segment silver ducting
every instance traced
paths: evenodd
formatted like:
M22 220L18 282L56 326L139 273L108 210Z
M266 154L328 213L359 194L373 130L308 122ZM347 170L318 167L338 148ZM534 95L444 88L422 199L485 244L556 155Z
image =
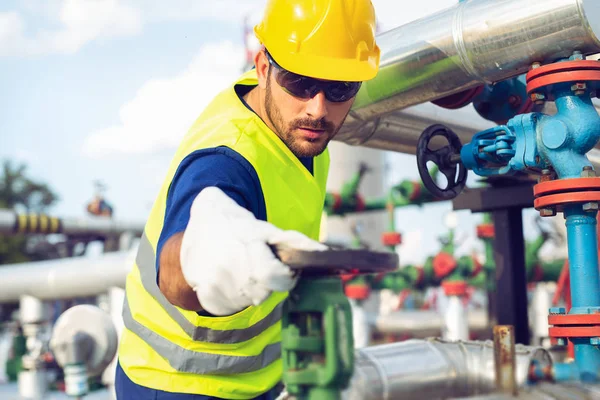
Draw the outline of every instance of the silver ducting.
M600 4L594 0L471 0L379 35L377 39L382 51L381 68L376 78L363 84L352 110L336 139L351 144L415 154L416 141L399 126L392 126L400 119L385 115L418 104L435 100L486 83L492 83L525 73L533 62L550 62L570 55L575 49L587 55L600 52ZM470 126L470 121L465 121L464 125Z
M495 126L495 124L480 117L471 106L457 110L450 110L439 107L431 103L426 103L387 114L376 120L368 123L376 127L376 134L364 143L355 142L346 140L347 134L341 133L347 125L346 124L334 139L352 144L361 144L368 147L393 151L410 154L416 154L417 143L422 132L431 125L438 123L446 125L458 135L462 143L468 143L473 135L478 132Z
M492 341L482 342L446 342L436 339L414 340L365 348L356 351L354 374L349 387L344 392L342 398L346 400L391 400L395 399L412 400L433 400L492 393L495 388L494 350ZM518 386L523 386L527 381L530 365L535 361L547 367L552 361L546 349L516 345L516 378Z
M569 383L559 384L545 383L537 384L529 388L522 389L517 396L496 393L482 396L471 397L455 398L452 400L595 400L600 399L600 385L575 383Z
M77 257L45 261L4 265L0 270L0 303L16 302L24 295L29 295L41 300L68 298L91 296L106 292L111 287L124 287L127 273L131 269L137 251L134 247L131 251L110 253L95 257Z
M378 315L371 317L374 328L377 332L387 334L404 334L412 337L423 338L441 335L445 324L443 317L438 311L432 310L401 310L385 315ZM487 311L475 309L468 312L467 319L469 332L480 336L485 334L489 337L491 330L489 326L487 315Z

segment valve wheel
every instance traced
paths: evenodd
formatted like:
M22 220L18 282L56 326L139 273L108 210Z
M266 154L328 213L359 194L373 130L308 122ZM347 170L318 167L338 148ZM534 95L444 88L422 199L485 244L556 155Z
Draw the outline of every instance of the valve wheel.
M399 258L397 254L392 252L377 252L368 250L348 249L330 249L322 251L306 251L294 249L283 245L271 245L271 249L279 260L288 266L295 273L300 273L304 276L340 276L346 280L349 274L353 277L364 274L381 273L386 273L394 271L399 268Z
M424 130L419 139L417 146L417 164L419 173L425 187L436 197L441 199L448 200L455 198L463 190L466 183L467 175L467 170L460 160L460 153L462 145L457 135L451 130L445 126L440 124L435 124ZM440 172L445 176L448 182L445 188L441 188L430 174L426 164L430 161L438 166ZM443 136L449 144L434 151L429 148L430 141L437 136Z

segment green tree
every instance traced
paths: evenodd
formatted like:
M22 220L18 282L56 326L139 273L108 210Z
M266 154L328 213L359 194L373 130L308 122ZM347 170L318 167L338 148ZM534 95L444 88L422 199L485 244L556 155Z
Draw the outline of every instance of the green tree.
M27 175L27 167L23 164L15 165L9 160L4 160L2 167L2 174L0 177L0 209L11 209L19 212L34 213L42 213L47 211L58 199L57 195L51 190L47 184L35 180ZM31 237L4 235L0 235L0 264L24 262L41 258L28 250L28 243L33 239Z

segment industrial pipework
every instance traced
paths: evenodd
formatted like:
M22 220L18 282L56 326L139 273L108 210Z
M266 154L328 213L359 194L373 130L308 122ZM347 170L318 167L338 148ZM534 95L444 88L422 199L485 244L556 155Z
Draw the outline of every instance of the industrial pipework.
M392 186L387 194L381 197L375 198L366 198L361 195L359 191L360 184L365 176L369 171L369 167L365 164L361 164L358 171L346 182L342 186L339 192L326 192L324 211L329 215L343 215L370 211L387 210L415 205L421 205L439 200L428 192L420 181L414 180L404 180ZM437 172L432 170L432 176L436 176ZM393 218L393 212L390 217Z
M71 218L62 218L50 216L43 214L21 214L10 210L0 209L0 234L53 234L58 233L70 235L118 235L128 232L139 236L143 233L144 223L137 223L125 222L103 217Z
M77 305L64 312L59 318L53 328L50 346L57 362L63 368L65 376L65 392L68 396L80 399L89 392L88 378L101 374L115 356L118 345L118 339L116 329L109 315L96 306L88 305Z
M353 344L350 307L347 298L343 295L342 286L338 275L352 270L361 273L381 273L396 269L398 265L397 254L357 250L330 250L315 252L299 251L275 246L274 251L283 262L302 275L284 303L282 313L282 340L283 378L288 394L299 400L384 399L440 399L453 396L484 394L506 386L514 389L527 383L532 369L538 367L543 370L550 369L552 364L549 354L541 348L514 346L510 327L499 327L495 333L495 344L480 342L444 342L436 339L424 341L418 340L372 347L354 351Z
M49 300L82 297L105 293L110 287L124 287L127 274L133 264L137 248L125 251L104 254L94 257L74 257L62 259L3 265L0 269L0 303L6 303L17 302L24 295L29 295L41 300Z
M498 373L496 371L495 353L504 350L494 346L491 341L483 342L449 342L437 339L414 340L370 347L356 351L354 373L348 389L342 395L343 400L363 400L400 399L404 400L443 399L490 393L496 390ZM515 387L522 387L527 384L529 371L532 365L537 364L548 368L553 364L547 351L539 347L529 347L517 345L513 352L501 353L505 358L514 362L509 369L510 378L514 377Z
M283 304L282 317L282 335L281 346L283 365L283 379L289 393L299 400L339 400L341 390L346 388L353 373L354 365L354 350L352 328L352 316L350 304L344 293L339 274L352 270L362 273L388 272L398 268L398 255L391 253L379 253L357 250L328 250L316 252L299 251L276 246L274 250L280 260L300 275L298 282Z
M534 62L547 63L569 56L575 48L584 55L600 53L600 7L596 0L506 0L500 1L473 0L459 3L448 9L380 34L377 39L382 52L379 72L376 78L363 84L350 114L335 139L351 144L415 154L419 135L404 122L412 116L410 110L400 111L410 106L438 99L485 84L496 83L525 73ZM457 131L463 142L470 141L471 133L467 130Z
M562 211L566 220L572 301L572 310L550 309L550 336L575 343L575 362L570 364L555 364L550 376L556 380L599 381L600 377L600 281L598 266L596 219L600 197L600 181L586 155L600 141L600 117L591 101L600 85L600 62L586 59L580 51L576 51L568 58L545 65L535 62L527 76L527 90L532 99L539 101L549 100L555 102L558 112L553 116L537 113L519 115L511 119L508 123L476 134L471 142L462 147L459 138L451 131L440 125L435 125L424 131L418 146L417 161L421 178L434 195L447 199L455 196L464 188L467 167L480 176L509 175L520 171L540 175L539 183L534 187L534 205L542 216L551 216ZM448 179L448 186L443 189L430 179L427 170L427 161L433 161ZM449 145L433 150L428 146L435 136L446 137ZM600 13L600 3L591 7L589 2L587 10ZM538 369L537 378L545 378L547 374Z

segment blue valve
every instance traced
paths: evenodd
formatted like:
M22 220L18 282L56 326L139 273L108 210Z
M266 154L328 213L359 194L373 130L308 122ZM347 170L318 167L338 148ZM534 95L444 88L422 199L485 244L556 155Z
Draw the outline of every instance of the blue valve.
M481 176L509 175L519 172L541 174L543 170L553 170L559 182L543 182L538 185L536 202L543 212L547 206L565 213L571 281L572 309L567 311L569 315L580 315L600 310L600 281L596 227L596 218L600 201L596 200L600 191L600 183L586 154L600 141L600 117L590 99L600 91L600 62L583 59L581 53L575 53L570 59L532 69L527 75L527 91L531 98L554 101L557 109L556 115L533 113L517 115L502 125L477 133L469 144L448 146L435 158L425 151L417 152L417 161L419 165L429 160L450 167L460 164ZM577 379L587 381L600 381L600 339L578 333L568 336L575 348L575 364L570 366L557 365L554 372L554 379ZM427 138L424 134L419 141L418 150L429 145ZM460 190L446 188L446 193L454 195ZM568 318L558 319L556 323L568 325ZM450 130L445 136L454 139L459 138ZM455 150L460 147L459 154L448 154L449 149ZM428 177L421 174L424 184Z

